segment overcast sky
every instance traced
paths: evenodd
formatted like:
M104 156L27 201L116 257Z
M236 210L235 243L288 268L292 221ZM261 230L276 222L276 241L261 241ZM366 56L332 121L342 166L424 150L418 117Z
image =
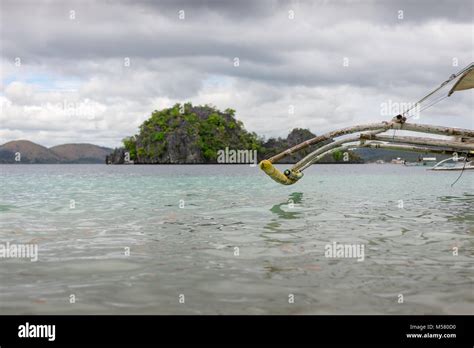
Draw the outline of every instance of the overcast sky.
M390 119L392 115L385 112L387 105L392 105L396 114L399 103L414 102L456 72L473 61L473 1L241 1L79 1L1 0L1 90L0 143L20 139L27 139L46 146L68 143L91 143L111 147L120 146L122 138L136 133L139 125L155 110L190 101L194 104L212 104L222 109L233 108L248 130L267 136L284 136L294 127L310 128L315 134L350 125ZM417 122L473 128L473 94L471 90L457 93L423 112Z

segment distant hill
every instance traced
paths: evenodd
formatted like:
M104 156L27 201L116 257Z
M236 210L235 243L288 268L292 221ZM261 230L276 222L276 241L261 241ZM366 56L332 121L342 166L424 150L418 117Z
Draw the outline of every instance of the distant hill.
M92 144L64 144L51 147L49 150L51 151L62 159L62 162L75 163L105 163L105 159L112 151L112 149L104 147L97 146Z
M113 151L111 149L90 144L68 144L60 145L49 148L40 145L27 140L17 140L8 142L0 146L0 163L24 163L28 164L39 163L49 164L54 163L105 163L105 157Z
M0 162L3 163L56 163L60 162L60 157L49 149L45 147L27 140L19 140L5 143L4 145L0 146ZM15 160L16 156L19 161Z

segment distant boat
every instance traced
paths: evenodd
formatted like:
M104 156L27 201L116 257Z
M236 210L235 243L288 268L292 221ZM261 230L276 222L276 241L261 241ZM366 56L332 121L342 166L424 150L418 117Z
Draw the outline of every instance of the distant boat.
M463 157L453 157L446 159L439 162L432 168L430 168L430 170L437 171L453 171L470 170L474 170L474 164L472 160L467 160ZM448 161L453 161L451 162Z
M420 157L417 162L405 162L404 164L407 166L433 166L435 165L437 160L436 157L424 157L422 158Z
M406 166L425 166L426 164L422 162L407 162L403 164Z
M395 158L397 159L392 159L391 162L393 164L405 164L406 161L402 159L399 157Z

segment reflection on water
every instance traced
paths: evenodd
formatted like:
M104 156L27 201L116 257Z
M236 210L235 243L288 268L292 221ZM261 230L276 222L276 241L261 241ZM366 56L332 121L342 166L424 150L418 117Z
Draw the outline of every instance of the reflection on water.
M455 214L448 216L447 219L454 222L467 223L471 226L467 229L471 232L474 232L474 195L465 193L461 196L442 196L438 198L445 206L449 206Z
M264 227L272 231L278 231L279 227L281 227L281 222L280 224L279 219L296 219L301 218L303 214L299 211L295 211L295 204L298 204L302 202L303 193L299 192L295 192L290 194L288 199L281 203L272 206L270 210L276 216Z
M302 180L293 186L278 185L254 168L247 166L190 166L6 165L2 168L2 184L0 188L0 242L38 243L40 260L35 263L18 259L0 259L0 313L91 314L286 314L301 313L324 314L413 314L474 313L474 296L472 292L474 176L467 172L454 187L450 186L457 173L433 173L422 168L391 165L323 165L310 167ZM329 259L324 256L324 245L334 243L365 244L365 258L363 262L340 258ZM180 305L177 300L180 293L186 294L186 306ZM407 305L398 305L398 293L403 293ZM72 292L78 300L73 307L67 299ZM295 303L288 304L288 294L295 294ZM75 209L70 208L70 200L75 201ZM453 256L453 247L460 251Z
M295 192L290 194L288 200L279 204L273 205L270 211L278 216L278 218L287 219L296 219L300 217L301 213L296 211L291 211L291 209L294 209L294 205L302 202L303 193L299 192ZM288 211L283 210L282 207L287 207Z

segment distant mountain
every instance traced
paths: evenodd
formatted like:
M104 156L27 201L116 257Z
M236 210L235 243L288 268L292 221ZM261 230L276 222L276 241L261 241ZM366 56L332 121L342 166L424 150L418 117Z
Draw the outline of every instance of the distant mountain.
M75 163L105 163L106 156L110 154L113 150L110 148L102 147L91 144L64 144L51 147L49 150L51 151L62 159L62 162Z
M45 147L26 140L19 140L5 143L4 145L0 146L0 163L56 163L60 162L60 157L49 149Z
M0 146L0 163L28 163L26 164L39 163L49 164L54 163L105 163L105 157L113 151L111 149L90 144L68 144L60 145L49 148L40 145L27 140L17 140L8 142Z

